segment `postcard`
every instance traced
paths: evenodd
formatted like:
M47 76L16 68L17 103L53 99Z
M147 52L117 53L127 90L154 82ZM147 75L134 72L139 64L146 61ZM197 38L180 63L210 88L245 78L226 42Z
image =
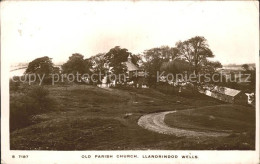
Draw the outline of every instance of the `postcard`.
M259 1L254 1L2 1L1 7L1 164L36 163L156 163L234 163L259 164Z

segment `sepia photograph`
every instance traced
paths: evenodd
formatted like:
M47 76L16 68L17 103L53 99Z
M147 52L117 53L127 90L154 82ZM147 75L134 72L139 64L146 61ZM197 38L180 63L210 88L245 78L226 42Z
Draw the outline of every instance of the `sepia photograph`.
M94 159L135 159L139 161L148 159L165 160L181 163L196 162L207 157L199 153L206 152L234 152L252 154L252 158L243 158L246 163L255 163L259 162L259 40L259 1L253 1L142 1L20 1L3 1L1 5L1 87L1 130L2 134L1 151L8 150L8 154L2 155L1 163L19 163L33 156L31 152L41 153L62 152L69 154L80 152L79 161L85 158ZM226 160L213 155L217 159L212 159L211 163ZM229 162L241 160L237 159L228 159ZM116 156L112 153L120 151Z

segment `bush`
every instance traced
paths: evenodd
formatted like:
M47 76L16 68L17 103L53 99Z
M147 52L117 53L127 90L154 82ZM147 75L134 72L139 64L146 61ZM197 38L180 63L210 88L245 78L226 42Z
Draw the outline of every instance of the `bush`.
M45 76L42 82L43 85L51 85L52 84L52 80L53 80L51 76L47 76L46 78Z
M37 87L33 87L27 94L29 98L30 97L33 98L34 102L34 104L38 107L37 109L37 113L45 112L46 111L50 111L54 109L55 103L54 99L49 96L49 91L43 87L39 86L35 86Z
M177 95L183 97L189 98L193 98L195 99L199 98L201 94L197 91L196 91L192 85L186 85L185 87L181 87L181 93L180 90L180 86L173 86L166 84L162 84L164 85L158 85L156 89L161 92L165 94L172 95Z
M19 93L11 94L10 97L10 130L12 131L29 125L32 124L31 119L32 116L38 114L51 111L54 110L56 105L54 100L49 96L49 94L48 90L42 87L38 86L31 88L27 93Z
M10 91L14 91L15 92L19 90L20 82L16 82L11 79L9 81ZM14 78L15 80L15 77Z

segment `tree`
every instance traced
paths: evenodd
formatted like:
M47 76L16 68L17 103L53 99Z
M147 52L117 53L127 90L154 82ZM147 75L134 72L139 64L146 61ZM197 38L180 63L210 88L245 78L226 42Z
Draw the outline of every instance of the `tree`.
M243 64L242 67L245 71L248 71L249 69L249 65L247 64Z
M70 56L68 61L62 65L62 69L63 73L71 73L75 75L77 73L82 74L86 73L90 73L91 63L89 60L84 60L84 56L78 53L74 53L74 54L71 55L73 56Z
M207 73L211 74L216 72L218 68L222 68L223 67L221 63L217 61L211 61L205 60L201 66L200 64L200 67L198 69L199 71L205 74Z
M179 57L178 54L179 51L176 47L162 46L159 48L159 51L160 55L159 55L163 60L164 58L164 61L174 60Z
M188 62L189 62L191 67L192 67L197 78L200 70L200 68L204 65L202 64L208 60L206 59L210 57L214 57L214 56L207 43L207 41L204 37L198 36L197 36L182 42L180 40L176 45L182 58ZM196 82L195 85L197 85Z
M141 57L138 53L138 55L133 55L132 53L131 57L132 55L131 61L132 63L138 66L139 66L139 62L141 61Z
M249 81L247 84L248 84L248 88L251 92L255 92L256 78L256 68L254 67L249 68L251 67L247 64L243 64L242 67L244 69L243 73L245 74L245 77L249 76L248 82Z
M250 91L255 93L255 88L256 90L255 86L256 88L256 68L254 67L251 69L247 68L249 69L245 71L248 76L249 74L249 89Z
M218 68L222 68L222 64L221 63L217 61L213 61L205 60L201 66L200 64L199 71L204 75L201 77L199 77L199 81L200 80L198 85L202 85L202 86L206 84L207 86L211 85L213 88L216 85L225 85L225 78L222 74L217 71Z
M160 59L161 62L168 62L168 61L177 59L179 56L178 52L180 51L176 48L174 47L162 46L158 48L153 48L145 51L144 54L146 61L150 61L157 58Z
M160 49L158 48L155 48L147 50L144 53L145 60L144 67L146 71L147 71L149 76L147 77L148 81L148 85L151 87L152 86L156 87L157 79L157 72L160 71L160 68L163 62L164 62L162 57L160 55Z
M180 59L176 59L176 60L163 63L160 69L161 71L165 71L167 73L171 73L175 75L176 74L185 72L190 70L190 66L188 62L185 61Z
M155 86L156 88L157 78L157 72L161 70L160 69L163 64L163 63L168 62L172 60L174 60L178 58L178 49L176 48L171 48L167 46L163 46L158 48L153 48L145 51L144 54L145 62L143 63L144 65L145 70L147 71L149 75L148 78L148 84L151 86Z
M92 63L92 65L93 73L97 74L101 74L100 75L101 79L99 78L95 76L93 80L96 81L98 81L98 83L101 83L101 80L102 79L107 75L109 68L108 64L105 58L105 53L100 53L94 56L89 59Z
M30 62L25 72L27 74L32 74L32 73L49 75L52 73L53 73L54 69L53 62L52 64L51 58L50 58L46 56L40 58L38 58Z
M113 48L107 53L106 52L105 59L109 66L110 68L111 66L111 72L116 76L115 79L115 85L117 85L117 82L120 77L118 76L121 74L125 74L127 70L126 64L122 63L127 61L127 57L132 54L126 49L124 47L123 49L118 46L117 46ZM120 80L122 80L121 78Z

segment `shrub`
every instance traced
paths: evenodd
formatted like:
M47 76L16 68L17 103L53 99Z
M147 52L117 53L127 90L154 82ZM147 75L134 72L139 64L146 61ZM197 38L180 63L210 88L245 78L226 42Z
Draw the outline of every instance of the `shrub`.
M37 113L45 112L47 111L51 111L55 109L56 108L54 108L56 104L54 100L54 98L49 96L49 91L43 87L41 86L35 86L27 93L28 97L29 97L33 98L35 106L36 104L38 108L34 110L37 110Z
M20 82L16 82L11 79L9 81L10 91L14 91L15 92L19 90ZM15 79L15 78L14 77L14 79Z
M46 89L40 86L35 86L27 92L25 93L19 93L11 94L10 97L10 129L11 131L17 129L27 126L31 124L31 117L34 115L54 110L56 105L54 100L49 96L49 91Z

